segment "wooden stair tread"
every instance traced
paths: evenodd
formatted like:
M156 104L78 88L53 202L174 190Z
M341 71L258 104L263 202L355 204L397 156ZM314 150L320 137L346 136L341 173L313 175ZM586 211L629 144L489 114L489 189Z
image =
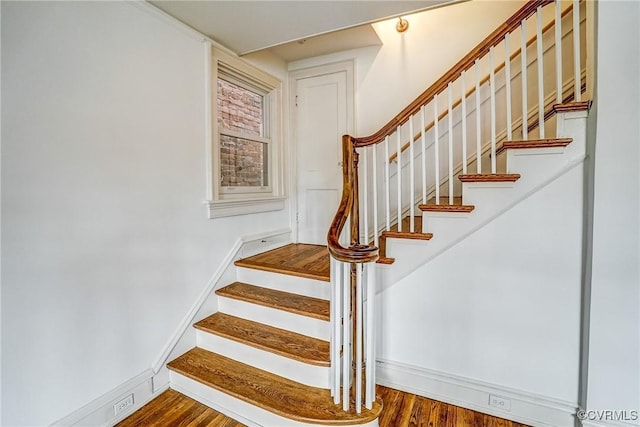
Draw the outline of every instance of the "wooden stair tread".
M216 291L217 295L277 309L297 314L322 320L329 321L329 301L321 299L260 287L239 282L235 282L227 286Z
M329 342L306 336L292 332L218 312L196 323L194 327L203 331L236 341L254 347L309 364L320 366L330 366Z
M497 149L496 154L500 154L502 152L507 149L518 149L539 148L543 148L564 147L568 145L572 142L572 138L559 138L555 139L549 139L529 140L507 141L503 142L499 148Z
M589 111L591 104L591 100L586 100L588 101L571 102L553 105L553 109L556 113L560 112L583 111Z
M461 182L515 182L520 178L520 174L508 174L473 174L459 175L458 177Z
M420 204L419 209L424 212L463 212L465 213L473 211L476 207L473 205L462 205L462 197L453 197L453 204L449 204L449 198L440 196L440 204L436 203L435 197L428 200L426 204Z
M405 232L397 232L398 227L397 223L390 226L390 231L383 231L380 236L378 245L379 249L379 258L375 263L389 265L395 263L395 258L387 257L386 254L386 238L390 237L411 238L425 240L429 240L432 236L427 238L413 237L405 237L405 235L413 235L420 234L424 234L420 232L416 233L410 233L410 216L402 218L402 229ZM422 230L422 215L418 216L414 216L414 230Z
M429 240L433 237L432 233L407 232L389 231L385 231L381 233L381 237L388 238L400 238L416 240Z
M299 243L297 244L290 244L246 258L235 261L236 266L278 273L318 280L330 282L330 268L329 253L326 246Z
M371 410L364 408L359 415L353 410L346 412L342 411L342 406L334 404L329 390L307 386L199 348L195 348L167 364L168 368L187 377L246 402L281 416L302 422L326 425L342 425L361 424L372 421L378 417L382 409L382 401L378 397Z

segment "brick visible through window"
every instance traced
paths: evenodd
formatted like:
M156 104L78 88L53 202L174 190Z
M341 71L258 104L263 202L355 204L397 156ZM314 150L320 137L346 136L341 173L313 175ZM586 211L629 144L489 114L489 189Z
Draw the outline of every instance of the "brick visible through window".
M218 116L217 120L220 131L221 186L226 187L262 187L268 185L268 155L268 146L264 142L252 140L251 136L265 137L265 131L264 96L218 77L217 84L217 104ZM245 138L225 134L224 130L229 130L242 134Z
M220 150L222 181L221 185L227 187L243 186L252 187L259 187L267 185L267 144L256 141L221 134L220 139Z
M217 84L217 92L218 124L221 129L226 129L236 131L253 135L264 136L263 129L263 96L232 83L219 78Z

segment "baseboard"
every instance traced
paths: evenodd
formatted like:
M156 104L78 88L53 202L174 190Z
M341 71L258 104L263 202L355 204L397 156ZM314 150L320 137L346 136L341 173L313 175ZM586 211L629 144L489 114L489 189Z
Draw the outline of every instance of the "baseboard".
M210 279L208 283L183 319L179 326L154 362L152 368L148 369L86 405L52 424L54 426L74 426L78 425L107 426L113 425L127 417L163 392L169 388L168 373L163 368L185 333L191 326L197 313L219 284L226 270L233 267L233 263L239 256L271 249L289 242L291 229L280 229L255 235L241 237L236 240ZM113 405L130 394L134 394L134 404L126 410L115 416Z
M378 384L469 409L533 426L558 427L574 427L578 404L481 381L460 376L386 360L379 360L377 362L376 380ZM510 410L502 410L489 405L490 395L510 400Z
M168 386L153 391L153 369L148 369L134 377L98 398L61 419L50 425L55 426L112 426L125 418L146 404L168 388ZM116 416L114 410L114 404L130 394L133 394L133 398L134 404Z

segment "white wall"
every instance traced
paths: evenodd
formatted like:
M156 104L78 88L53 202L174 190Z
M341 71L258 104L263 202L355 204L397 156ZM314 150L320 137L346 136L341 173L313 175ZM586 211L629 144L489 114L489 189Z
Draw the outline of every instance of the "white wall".
M304 68L351 58L356 60L357 136L365 136L378 130L476 45L523 5L525 1L496 1L489 0L460 3L408 16L410 27L408 31L401 34L395 30L396 20L384 21L373 25L383 45L297 61L289 64L289 70Z
M203 201L206 197L204 122L204 54L202 41L125 2L2 2L2 425L48 425L149 368L238 236L289 226L289 210L207 221ZM268 66L277 69L275 61Z
M640 20L640 4L636 2L600 1L597 5L597 47L598 62L597 66L595 106L597 110L593 204L593 238L587 396L586 410L640 410L640 318L639 229L640 215L639 154L640 132L638 121L640 114L640 86L638 78L640 74L640 33L638 27ZM632 424L639 425L640 421L636 419ZM603 421L603 425L614 424Z
M582 187L582 169L577 167L520 203L459 243L380 293L377 302L382 312L379 357L383 360L455 376L472 382L477 380L502 390L513 390L528 396L539 396L568 405L577 405L578 395L581 274L582 196L581 191L570 191ZM398 384L420 390L421 385L417 377L414 383ZM562 206L563 215L554 215L549 206ZM480 410L488 411L488 394ZM425 384L422 392L433 393ZM448 398L458 398L454 392ZM508 412L503 417L512 418Z

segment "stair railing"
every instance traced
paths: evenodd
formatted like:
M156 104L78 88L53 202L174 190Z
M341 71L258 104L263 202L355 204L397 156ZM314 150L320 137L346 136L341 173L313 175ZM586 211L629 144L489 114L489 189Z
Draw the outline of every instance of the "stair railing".
M402 216L409 214L409 233L423 232L415 229L415 208L421 202L427 204L428 196L434 195L436 204L443 204L442 190L446 191L446 204L454 205L454 176L459 173L466 175L472 170L477 174L497 174L497 144L499 139L513 140L516 132L523 139L530 139L529 130L536 130L539 140L547 137L545 124L550 106L567 100L581 101L584 56L581 52L580 1L530 0L446 73L378 131L367 137L343 136L343 191L341 201L328 233L328 247L331 257L331 391L336 403L342 402L344 410L362 411L362 406L370 409L375 401L375 347L374 338L375 262L378 258L379 231L389 230L393 224L402 232ZM552 62L555 73L545 73L544 63ZM495 66L497 53L504 55L504 65ZM395 165L389 155L390 146L395 144ZM535 21L533 41L526 27ZM518 35L520 47L513 49L511 44ZM570 79L564 80L566 69L571 69ZM552 40L542 39L554 29ZM498 135L498 125L504 126L503 135ZM348 236L342 236L348 221ZM511 91L514 84L520 87L520 91ZM479 78L482 73L489 74L487 79ZM362 157L362 174L358 171Z
M378 257L378 247L360 244L358 189L358 154L354 148L352 137L345 135L342 140L343 154L343 189L342 198L328 234L328 247L331 257L331 338L330 342L331 368L331 393L336 404L342 402L344 411L348 411L353 400L355 412L361 413L363 404L368 409L372 409L375 398L375 360L373 324L374 320L373 304L375 292L375 276L373 266ZM349 244L341 245L340 238L349 219ZM366 314L364 314L366 293Z

